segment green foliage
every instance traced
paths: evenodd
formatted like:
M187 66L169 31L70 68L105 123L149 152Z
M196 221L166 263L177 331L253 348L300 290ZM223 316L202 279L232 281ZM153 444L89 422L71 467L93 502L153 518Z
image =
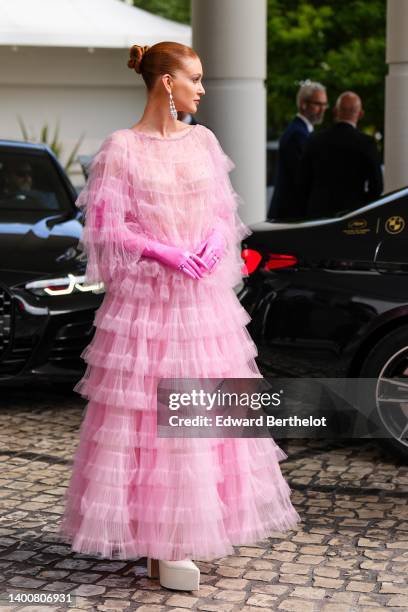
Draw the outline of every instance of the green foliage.
M354 90L362 97L366 116L361 122L361 128L370 133L383 132L384 94L386 68L385 61L385 22L386 0L298 0L268 0L268 73L267 77L268 123L271 137L277 137L296 111L295 100L299 82L308 78L322 82L327 88L329 100L332 108L338 95L345 90ZM326 112L325 123L331 122L331 110Z
M47 123L41 128L39 138L32 134L30 135L22 118L19 115L17 118L21 131L24 140L31 142L40 142L49 146L58 159L61 159L63 148L61 141L59 139L59 134L60 126L58 120L56 123L52 139L49 138L49 127ZM69 172L76 160L76 156L85 134L82 134L74 146L64 166L65 171Z
M190 24L190 0L133 0L134 6L165 18L187 24Z

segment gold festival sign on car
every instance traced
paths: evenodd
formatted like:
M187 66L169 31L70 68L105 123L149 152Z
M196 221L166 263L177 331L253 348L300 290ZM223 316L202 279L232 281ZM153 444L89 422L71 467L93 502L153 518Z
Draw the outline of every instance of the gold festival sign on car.
M372 230L367 227L368 223L366 219L352 219L347 224L347 228L342 231L349 235L354 235L365 234Z

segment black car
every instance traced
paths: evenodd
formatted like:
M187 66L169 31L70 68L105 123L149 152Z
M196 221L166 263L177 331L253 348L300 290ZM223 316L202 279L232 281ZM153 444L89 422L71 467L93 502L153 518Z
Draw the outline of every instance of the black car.
M45 145L2 140L0 146L0 384L42 381L72 384L82 375L85 365L79 355L92 338L94 331L93 322L95 311L101 303L104 293L102 284L91 287L83 285L86 261L77 244L82 232L81 213L75 206L77 193L52 151Z
M245 239L243 254L249 273L237 295L253 319L247 327L258 347L259 359L280 377L375 378L378 382L372 402L389 438L386 442L408 457L408 187L389 194L370 204L336 218L280 223L264 222L251 225L252 234Z

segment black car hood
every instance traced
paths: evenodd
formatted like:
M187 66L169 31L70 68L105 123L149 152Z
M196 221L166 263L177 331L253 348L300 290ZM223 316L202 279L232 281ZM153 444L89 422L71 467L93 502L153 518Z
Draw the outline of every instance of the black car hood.
M76 260L78 241L82 233L83 227L74 212L45 214L37 211L19 211L17 218L15 211L0 211L0 280L18 278L22 281L40 276L44 277L64 274L68 271L74 272L79 264Z

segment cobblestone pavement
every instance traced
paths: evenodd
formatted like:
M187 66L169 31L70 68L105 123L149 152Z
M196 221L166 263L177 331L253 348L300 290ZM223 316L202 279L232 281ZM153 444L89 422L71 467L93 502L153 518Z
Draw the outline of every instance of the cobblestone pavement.
M279 465L292 490L292 500L302 518L302 524L286 534L275 533L265 540L235 548L235 555L208 562L195 561L201 570L201 589L190 593L165 590L157 581L146 578L145 558L136 561L105 561L71 552L68 544L62 543L56 533L63 509L62 497L70 475L72 457L78 441L78 433L85 403L79 396L44 390L2 390L0 402L0 502L1 506L0 535L0 612L11 610L37 611L78 610L160 612L194 610L212 612L258 612L262 610L339 612L391 610L408 610L408 468L395 456L384 451L376 442L277 440L290 457ZM35 604L9 604L7 595L12 592L47 596L72 594L72 603Z

